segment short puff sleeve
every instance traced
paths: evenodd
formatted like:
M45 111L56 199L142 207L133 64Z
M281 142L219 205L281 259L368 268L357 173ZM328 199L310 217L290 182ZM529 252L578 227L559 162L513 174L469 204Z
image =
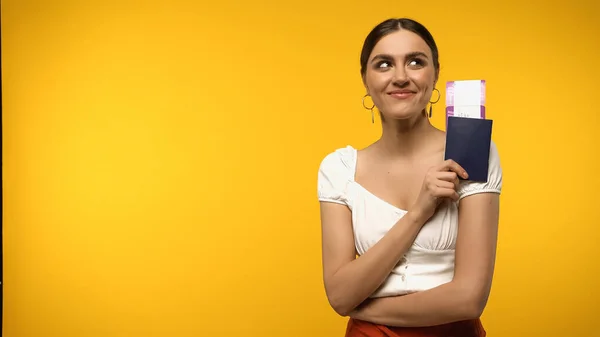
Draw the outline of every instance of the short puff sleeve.
M501 193L502 187L503 173L497 148L494 142L492 140L490 147L488 174L487 182L478 182L466 180L460 183L457 191L460 199L474 194L483 193Z
M352 150L349 146L335 151L327 155L321 162L318 173L318 197L319 201L332 202L349 206L348 191L348 187L352 180L353 176L353 171Z

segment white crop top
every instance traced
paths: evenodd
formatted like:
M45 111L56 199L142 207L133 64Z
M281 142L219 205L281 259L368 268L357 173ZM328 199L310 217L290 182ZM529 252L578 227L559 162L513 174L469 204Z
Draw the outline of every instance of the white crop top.
M458 233L458 201L440 208L432 218L422 227L413 244L385 281L370 297L379 297L399 295L430 289L451 281L454 274L455 247ZM352 213L352 223L356 248L359 255L363 254L383 237L387 232L407 211L398 208L371 193L354 180L356 167L357 150L350 145L328 154L321 163L318 174L318 197L320 201L332 202L347 205ZM500 193L502 186L502 171L496 145L492 142L490 152L488 178L486 183L467 181L461 181L457 192L461 199L469 195L486 192Z

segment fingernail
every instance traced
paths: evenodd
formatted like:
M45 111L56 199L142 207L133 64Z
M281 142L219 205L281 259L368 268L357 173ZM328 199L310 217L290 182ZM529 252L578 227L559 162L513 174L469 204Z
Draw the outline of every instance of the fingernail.
M468 175L466 171L463 171L463 174L464 178L468 178Z

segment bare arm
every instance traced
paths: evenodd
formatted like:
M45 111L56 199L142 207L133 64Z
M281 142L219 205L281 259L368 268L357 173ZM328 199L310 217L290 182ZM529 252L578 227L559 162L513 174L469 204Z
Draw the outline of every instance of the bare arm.
M385 236L360 257L356 259L351 217L351 212L346 206L334 203L321 202L321 209L323 264L324 283L329 302L336 312L345 317L369 297L385 280L414 241L423 224L434 214L436 208L443 199L449 198L453 200L458 200L458 195L455 189L458 183L457 172L464 177L468 176L460 166L453 161L448 160L428 171L418 198L413 207L387 232Z
M376 299L367 301L351 313L350 317L393 326L430 326L474 318L478 318L484 310L490 292L495 261L499 211L499 195L492 193L482 193L466 197L460 201L459 220L459 228L456 252L455 276L451 282L429 290L404 296Z
M356 254L351 219L351 213L347 206L321 201L322 242L323 256L323 272L326 294L331 305L338 314L346 316L377 289L382 284L413 242L423 223L417 216L410 212L403 216L381 240L360 257L356 258Z

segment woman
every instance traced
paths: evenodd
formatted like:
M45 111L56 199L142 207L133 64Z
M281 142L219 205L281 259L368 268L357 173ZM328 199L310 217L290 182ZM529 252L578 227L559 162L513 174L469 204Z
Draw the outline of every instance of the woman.
M427 105L440 99L436 87L439 74L438 50L433 38L425 27L411 19L389 19L376 26L365 40L360 60L362 81L374 105L363 103L371 112L377 106L382 120L382 137L361 151L349 146L335 150L324 158L318 171L318 192L321 208L324 283L329 302L337 314L350 317L345 336L486 336L479 318L486 304L491 286L495 257L502 172L495 143L491 143L488 180L484 183L469 181L467 172L454 161L444 161L445 133L431 125L427 115Z

